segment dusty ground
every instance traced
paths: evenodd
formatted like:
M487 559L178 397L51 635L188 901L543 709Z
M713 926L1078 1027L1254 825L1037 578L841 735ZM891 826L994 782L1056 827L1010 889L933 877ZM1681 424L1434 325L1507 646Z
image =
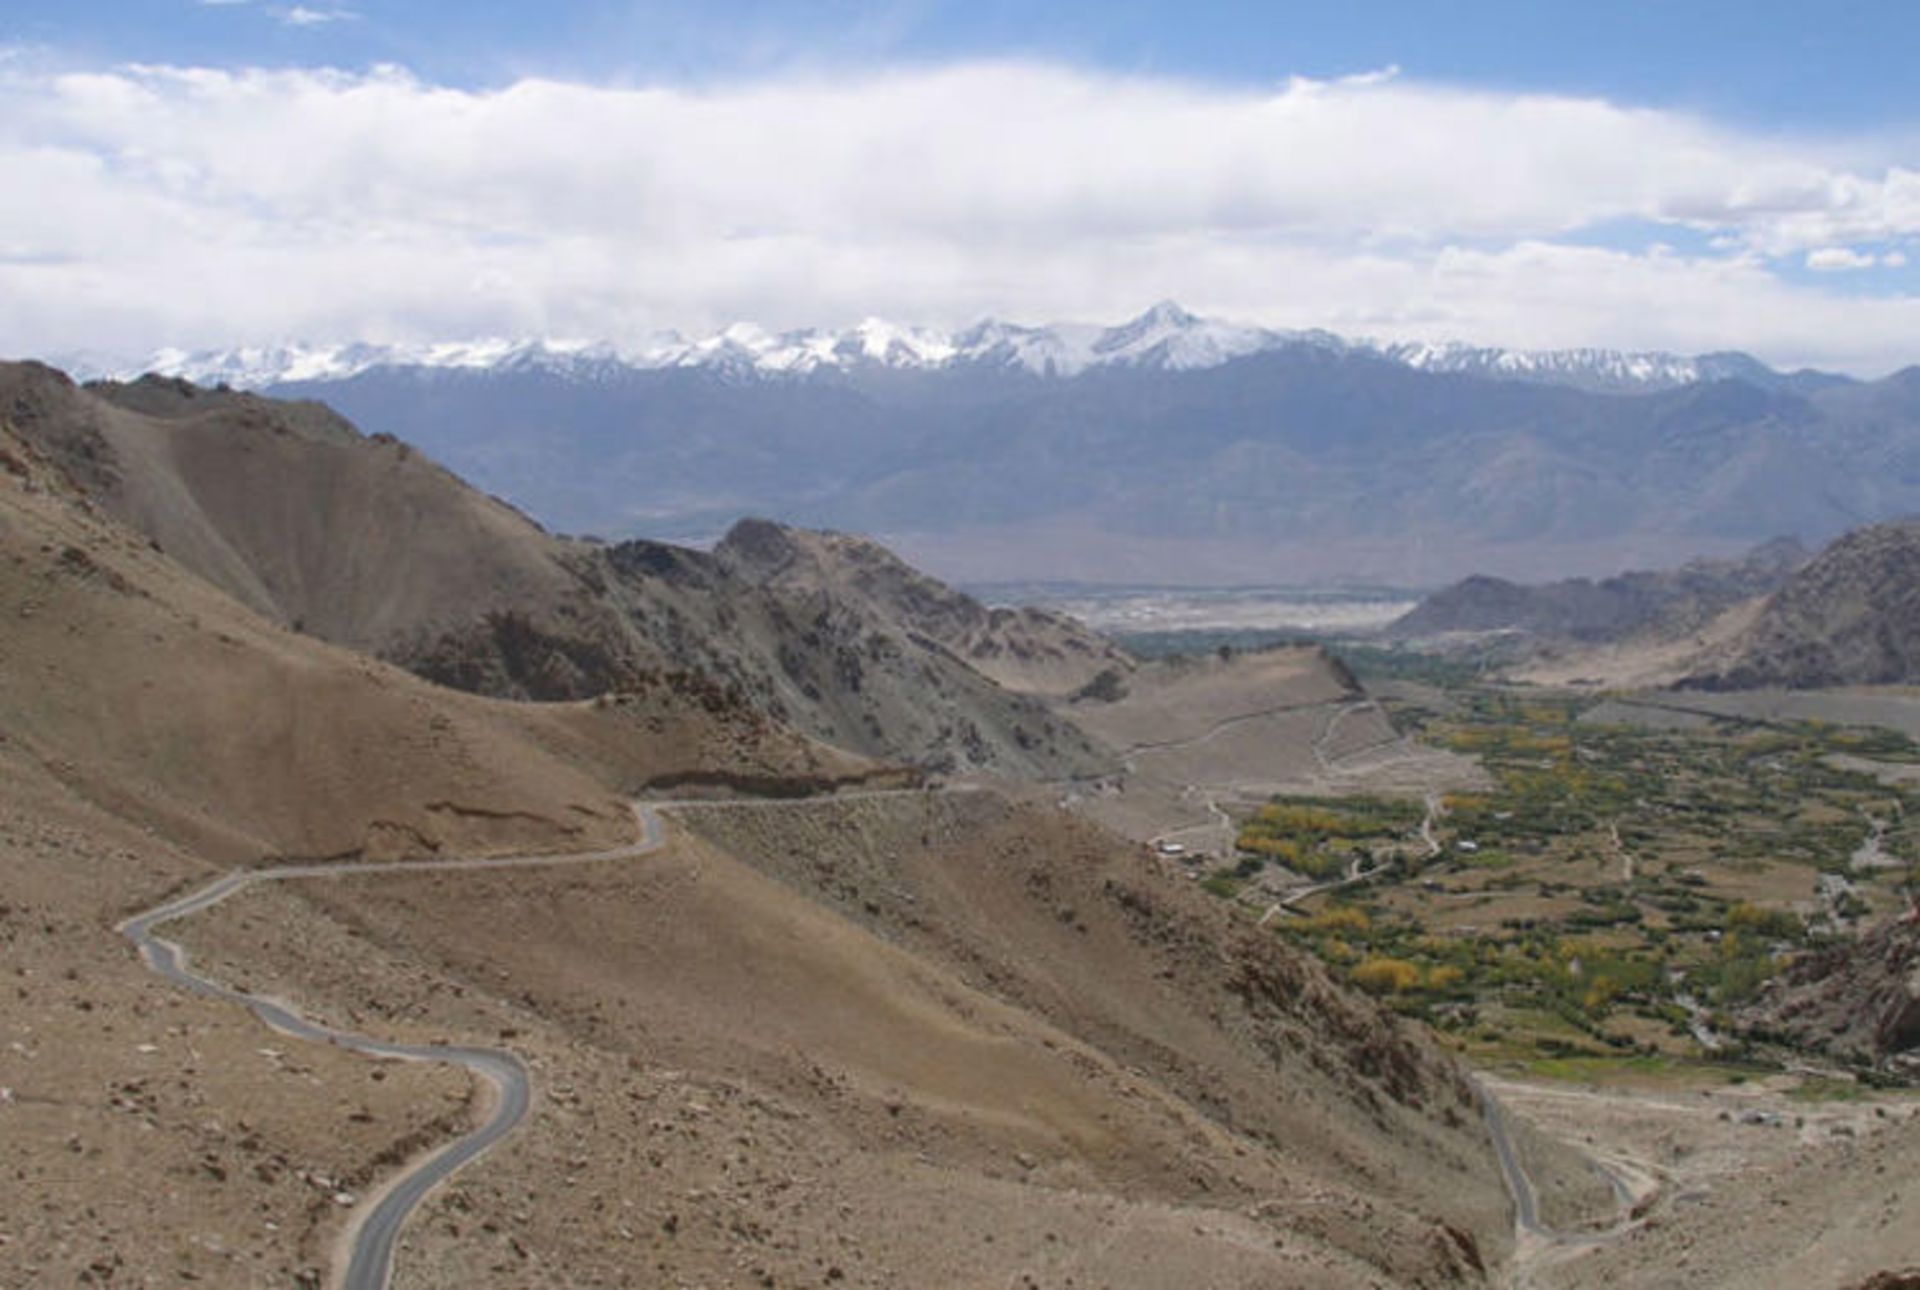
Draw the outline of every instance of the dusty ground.
M1719 693L1685 691L1627 696L1637 706L1650 705L1686 712L1763 721L1798 722L1825 722L1838 725L1878 726L1894 729L1913 737L1920 737L1920 692L1910 686L1878 686L1809 691L1765 690Z
M1078 723L1112 746L1129 750L1191 743L1251 714L1302 709L1343 702L1357 696L1352 685L1319 648L1307 647L1236 653L1223 660L1211 655L1173 658L1142 666L1125 680L1126 696L1114 702L1085 701L1071 706Z
M214 862L239 864L275 855L314 858L576 849L622 842L632 827L624 796L654 776L720 770L769 777L855 774L873 765L774 726L756 714L661 686L604 702L531 705L458 693L265 621L187 572L154 546L104 519L1 428L0 548L0 729L19 751L117 818L133 819Z
M1569 646L1550 655L1538 656L1509 672L1515 681L1552 687L1585 687L1615 689L1651 688L1669 685L1698 671L1725 653L1758 619L1765 598L1737 605L1712 620L1699 632L1677 640L1631 641L1588 647Z
M460 695L265 622L194 578L151 544L108 522L0 425L0 969L8 1004L0 1018L0 1284L148 1283L289 1284L321 1275L339 1222L367 1185L469 1117L467 1080L436 1067L378 1063L280 1039L236 1007L199 1000L158 981L113 928L120 919L221 871L275 857L549 851L630 837L624 793L655 775L713 771L805 778L863 772L871 764L680 695L640 693L609 704L516 705ZM226 930L257 950L275 944L285 929L243 917Z
M910 586L899 597L830 594L861 580L852 552L813 542L833 585L783 591L734 576L727 556L644 542L613 545L555 536L388 435L364 437L324 407L158 380L80 389L42 365L0 362L0 433L11 461L35 457L85 492L84 503L172 563L274 624L393 662L457 689L515 699L580 700L672 673L699 672L710 688L774 721L872 757L1039 776L1099 774L1107 763L1037 700L1005 690L955 652L979 644L1034 651L1090 641L1060 625L933 637L881 607L926 604ZM315 735L360 734L374 757L381 745L360 731L327 729L337 704L315 707ZM761 523L735 536L779 537L783 530ZM510 782L496 796L521 796Z
M106 818L31 764L11 754L0 756L7 791L0 793L0 959L5 972L0 1038L0 1285L173 1284L190 1277L212 1285L292 1284L319 1276L349 1198L391 1164L464 1120L469 1093L465 1079L438 1068L371 1062L278 1037L233 1006L202 1001L164 985L141 965L111 924L207 867L140 830ZM235 935L272 935L249 923Z
M1098 784L1073 786L1064 794L1064 804L1126 836L1142 840L1171 840L1200 853L1228 855L1236 830L1233 814L1276 795L1379 793L1414 796L1480 786L1485 778L1470 760L1402 738L1379 705L1356 687L1341 667L1316 647L1172 660L1146 665L1127 678L1128 694L1115 703L1079 702L1065 710L1073 719L1121 754L1125 774Z

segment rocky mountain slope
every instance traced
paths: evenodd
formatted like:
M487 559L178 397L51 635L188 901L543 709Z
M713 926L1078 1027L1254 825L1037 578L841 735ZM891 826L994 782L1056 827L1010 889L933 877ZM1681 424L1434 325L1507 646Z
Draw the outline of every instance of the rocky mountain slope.
M405 444L382 436L365 437L324 408L159 380L78 388L52 370L30 364L0 366L0 409L22 437L69 474L94 503L248 606L294 629L384 658L446 685L506 698L585 698L672 671L698 672L725 697L847 749L939 768L981 768L1047 776L1098 770L1104 763L1089 743L1035 700L1003 689L941 642L888 616L872 597L833 598L738 576L723 558L655 543L602 544L554 537L504 503L473 490Z
M552 849L606 844L632 831L622 795L651 780L729 773L805 779L856 775L867 764L777 727L744 705L662 674L641 679L618 701L533 707L444 690L390 666L271 624L203 581L140 535L107 519L36 449L0 427L0 608L7 666L0 670L0 727L6 747L47 768L74 792L209 858L247 862L265 855L330 858L484 849Z
M1472 1281L1488 1250L1466 1251L1448 1232L1485 1231L1484 1214L1505 1204L1459 1141L1477 1139L1473 1100L1439 1064L1424 1035L1352 1002L1307 960L1273 955L1266 938L1132 848L1116 848L1105 832L1042 807L974 793L911 801L828 804L775 814L690 812L689 827L774 879L812 895L885 942L1038 1017L1095 1060L1079 1063L1088 1092L1105 1089L1118 1063L1173 1095L1242 1147L1190 1156L1177 1177L1153 1184L1145 1158L1128 1159L1131 1116L1027 1144L1032 1177L1126 1178L1137 1194L1223 1197L1277 1214L1291 1197L1321 1196L1317 1237L1362 1262L1426 1265L1427 1275ZM1445 1178L1456 1178L1459 1190L1442 1201Z
M1790 688L1912 682L1920 679L1920 520L1911 519L1857 529L1832 543L1773 594L1750 626L1723 649L1701 663L1683 683L1691 687L1732 689L1777 686Z
M895 327L783 338L727 335L639 365L605 353L491 350L357 356L322 365L234 369L284 395L323 398L370 431L394 433L551 524L573 531L710 540L742 513L878 536L943 577L986 581L1040 578L1218 584L1343 578L1422 587L1476 572L1526 580L1733 555L1783 531L1818 543L1862 522L1920 510L1920 368L1864 383L1780 375L1748 360L1620 355L1523 356L1432 345L1391 352L1310 335L1268 340L1170 308L1087 334L996 325L948 338Z
M933 640L1006 688L1019 692L1065 695L1084 687L1102 672L1129 673L1137 664L1124 651L1071 617L1034 607L988 607L907 565L877 543L859 536L798 530L764 521L741 521L714 550L723 567L749 583L820 603L862 604L877 618L898 623L910 634Z
M685 808L670 847L645 857L482 871L354 872L259 886L173 928L205 972L348 1028L403 1040L510 1047L527 1061L538 1090L529 1122L433 1197L402 1243L398 1285L655 1282L898 1285L1078 1281L1220 1286L1486 1283L1498 1275L1512 1232L1506 1196L1477 1103L1451 1059L1418 1032L1110 834L993 793L914 793L836 801ZM167 895L262 857L543 853L628 839L624 795L646 782L731 772L792 783L870 777L873 765L796 735L699 675L633 672L616 696L536 705L456 692L270 620L116 517L142 517L284 614L303 565L246 558L273 524L301 541L297 508L339 505L323 487L289 497L280 472L380 488L384 472L439 506L429 467L313 413L217 399L205 418L169 410L200 395L168 388L77 403L81 425L51 434L46 407L78 396L46 372L11 372L0 412L0 867L0 943L12 972L0 1056L5 1282L319 1284L337 1264L343 1224L386 1179L479 1114L477 1090L433 1065L371 1061L267 1031L234 1005L180 991L146 972L114 924ZM648 548L653 578L723 578L722 559ZM246 485L197 464L223 434ZM466 524L512 526L511 515L467 497Z
M1389 637L1406 640L1452 633L1508 632L1536 641L1594 643L1623 640L1637 635L1670 636L1693 632L1737 603L1775 591L1810 557L1795 538L1773 540L1736 560L1697 560L1671 571L1634 571L1599 580L1576 578L1533 586L1482 576L1471 577L1431 595L1385 630Z

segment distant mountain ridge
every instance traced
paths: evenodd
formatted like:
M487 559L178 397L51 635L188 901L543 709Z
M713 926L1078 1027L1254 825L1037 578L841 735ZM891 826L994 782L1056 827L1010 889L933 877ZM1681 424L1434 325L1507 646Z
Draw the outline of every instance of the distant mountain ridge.
M860 371L998 368L1064 378L1107 366L1183 371L1211 368L1251 354L1298 347L1374 354L1419 370L1565 386L1599 392L1657 391L1713 380L1741 379L1771 387L1811 389L1848 382L1846 377L1817 372L1781 373L1742 353L1686 355L1600 348L1524 350L1448 342L1389 342L1345 338L1324 330L1273 329L1201 317L1165 301L1116 326L1071 323L1025 326L991 318L955 331L869 319L849 328L772 331L743 322L703 337L667 331L634 345L559 339L492 339L397 345L359 343L261 346L217 350L164 349L128 369L76 363L85 374L125 380L149 371L211 385L257 388L299 382L345 380L376 368L548 373L584 381L605 380L633 370L702 369L740 377L789 377Z
M1577 578L1529 586L1477 574L1433 594L1385 630L1394 639L1415 639L1451 633L1511 632L1539 641L1612 642L1647 633L1678 634L1692 632L1733 605L1777 590L1812 557L1796 538L1770 540L1739 560L1696 560L1676 570L1630 572L1600 580Z

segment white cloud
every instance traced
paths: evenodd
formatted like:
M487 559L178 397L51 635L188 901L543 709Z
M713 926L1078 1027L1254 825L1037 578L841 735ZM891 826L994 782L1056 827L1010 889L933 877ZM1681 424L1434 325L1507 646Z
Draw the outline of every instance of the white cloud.
M1827 147L1730 131L1695 118L1584 99L1444 89L1385 74L1251 92L1001 63L703 88L615 88L531 79L482 93L425 84L405 73L131 68L63 75L0 71L0 162L29 201L0 206L0 351L158 347L283 339L406 339L504 330L634 338L662 325L700 328L747 316L774 326L839 323L873 313L951 324L991 312L1026 318L1119 317L1160 296L1250 320L1403 336L1511 343L1752 347L1771 359L1872 369L1910 360L1920 303L1833 297L1777 278L1778 257L1825 259L1845 245L1920 234L1920 172L1873 158L1866 144ZM1711 247L1697 254L1570 245L1569 235L1629 224Z
M297 27L317 26L353 18L358 16L349 11L336 9L317 9L301 5L294 5L275 10L276 14L284 24ZM216 2L230 3L234 0L216 0Z
M1824 247L1806 253L1805 266L1811 270L1825 272L1865 270L1874 267L1880 262L1875 255L1842 247Z

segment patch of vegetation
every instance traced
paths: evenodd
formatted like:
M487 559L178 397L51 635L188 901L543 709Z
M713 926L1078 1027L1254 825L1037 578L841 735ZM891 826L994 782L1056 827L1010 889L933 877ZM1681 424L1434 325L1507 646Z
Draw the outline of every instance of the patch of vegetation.
M1291 798L1274 801L1263 807L1242 826L1235 845L1244 856L1276 862L1311 878L1325 878L1347 871L1357 859L1371 859L1418 827L1424 811L1420 804L1385 798Z
M1858 1081L1819 1076L1807 1078L1787 1093L1788 1097L1796 1101L1818 1104L1855 1102L1865 1100L1868 1092Z
M1179 630L1131 633L1121 632L1112 633L1110 638L1135 657L1146 660L1217 653L1224 649L1230 652L1252 652L1271 648L1316 643L1298 632L1270 629L1183 629Z
M1224 874L1207 875L1201 882L1202 888L1211 894L1224 899L1231 899L1235 897L1243 884L1239 878Z
M1409 681L1441 687L1464 687L1480 681L1485 670L1481 664L1408 649L1339 642L1328 644L1363 683L1394 680Z
M1643 1053L1624 1056L1572 1055L1534 1058L1524 1064L1527 1073L1540 1078L1594 1084L1606 1083L1625 1075L1644 1077L1668 1075L1676 1065L1675 1059L1664 1055Z
M1436 827L1441 854L1429 857L1420 835L1422 803L1378 798L1292 799L1270 803L1245 821L1238 838L1243 879L1274 863L1311 882L1364 871L1369 881L1312 898L1268 927L1315 953L1399 1011L1428 1021L1471 1054L1511 1061L1698 1061L1703 1030L1719 1034L1719 1058L1741 1050L1726 1030L1727 1013L1755 995L1790 958L1848 930L1862 913L1897 908L1907 865L1853 873L1849 861L1879 820L1888 854L1920 857L1920 793L1835 766L1837 752L1889 761L1920 754L1903 734L1720 719L1684 728L1642 728L1583 719L1596 697L1469 687L1453 689L1419 711L1424 739L1478 758L1494 782L1490 790L1446 797Z

